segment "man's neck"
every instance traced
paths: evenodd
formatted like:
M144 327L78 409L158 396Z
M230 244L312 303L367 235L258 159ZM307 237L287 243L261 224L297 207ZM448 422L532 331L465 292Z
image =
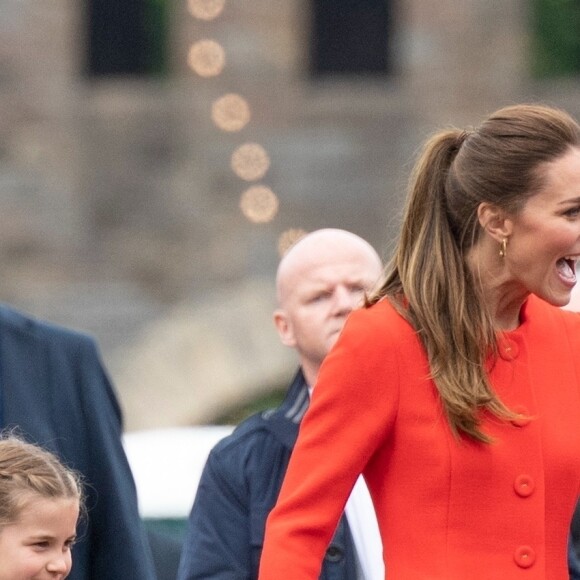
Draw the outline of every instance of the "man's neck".
M320 368L320 365L314 365L306 363L302 363L301 366L305 381L311 391L316 382Z

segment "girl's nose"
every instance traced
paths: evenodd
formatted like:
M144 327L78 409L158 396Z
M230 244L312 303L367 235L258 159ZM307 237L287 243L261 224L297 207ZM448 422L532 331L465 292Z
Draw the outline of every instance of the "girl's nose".
M47 565L47 571L54 573L67 574L70 570L72 564L71 559L70 551L67 551L66 553L55 555L50 561Z

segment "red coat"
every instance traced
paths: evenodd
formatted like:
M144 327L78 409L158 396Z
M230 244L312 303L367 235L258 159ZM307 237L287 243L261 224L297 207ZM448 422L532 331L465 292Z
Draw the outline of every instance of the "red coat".
M502 422L490 416L483 417L483 429L496 440L491 445L453 438L429 373L425 352L410 325L401 318L387 301L351 314L338 342L323 364L309 411L304 419L277 506L269 516L259 580L313 580L318 578L321 560L357 475L363 471L376 507L383 543L388 580L567 580L566 549L571 516L580 492L580 316L551 306L532 296L522 309L522 323L518 329L505 334L490 381L503 401L513 410L532 416L531 421Z

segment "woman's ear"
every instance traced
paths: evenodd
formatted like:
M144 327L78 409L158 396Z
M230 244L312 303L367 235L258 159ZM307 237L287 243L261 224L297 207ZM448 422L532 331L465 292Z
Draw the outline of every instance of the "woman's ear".
M513 230L513 221L504 210L493 204L486 202L482 202L478 207L478 220L481 227L486 232L499 243L510 236Z

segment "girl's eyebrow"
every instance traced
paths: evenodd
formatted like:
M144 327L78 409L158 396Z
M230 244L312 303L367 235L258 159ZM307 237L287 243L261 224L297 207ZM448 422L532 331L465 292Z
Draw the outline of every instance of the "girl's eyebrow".
M560 205L572 204L576 204L580 203L580 197L575 197L577 198L572 198L560 201L559 204Z
M39 533L41 534L34 534L29 537L31 540L40 541L52 540L56 538L56 536L51 534L43 533ZM76 540L76 534L72 535L65 540L67 541L72 541Z

